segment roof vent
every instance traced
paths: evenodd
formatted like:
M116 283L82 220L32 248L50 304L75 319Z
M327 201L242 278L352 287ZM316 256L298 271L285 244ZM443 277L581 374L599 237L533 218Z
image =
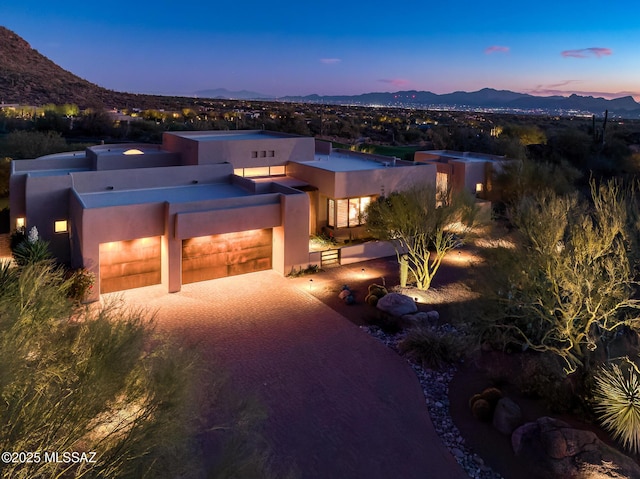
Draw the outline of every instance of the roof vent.
M107 185L106 190L114 190L114 187L112 186L108 186Z

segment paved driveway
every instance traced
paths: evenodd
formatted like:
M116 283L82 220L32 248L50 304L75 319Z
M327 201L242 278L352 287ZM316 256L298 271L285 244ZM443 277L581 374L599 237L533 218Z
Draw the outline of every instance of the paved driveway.
M269 413L263 433L271 445L276 469L294 464L303 478L432 478L467 477L441 442L433 429L418 381L404 360L307 292L308 280L298 281L284 278L271 270L237 277L185 285L180 293L167 295L160 286L126 291L123 296L129 303L158 310L159 326L201 343L228 370L236 390L259 397Z

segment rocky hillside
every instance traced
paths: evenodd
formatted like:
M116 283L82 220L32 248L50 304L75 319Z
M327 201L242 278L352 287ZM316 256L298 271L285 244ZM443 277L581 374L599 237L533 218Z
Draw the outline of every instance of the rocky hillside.
M193 102L186 98L165 97L124 93L107 90L81 78L63 69L31 47L28 42L7 28L0 26L0 103L30 105L38 106L51 103L59 105L67 103L76 104L82 109L90 107L101 108L123 108L127 107L148 108L172 108L188 105Z

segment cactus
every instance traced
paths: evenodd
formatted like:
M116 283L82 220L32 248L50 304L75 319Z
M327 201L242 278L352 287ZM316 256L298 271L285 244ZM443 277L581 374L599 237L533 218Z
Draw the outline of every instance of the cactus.
M376 306L379 299L379 297L374 294L370 294L366 296L365 301L368 305L375 307Z
M481 396L484 399L490 404L492 410L494 409L497 403L503 396L502 392L498 389L494 387L490 387L482 391Z
M400 286L404 288L405 287L407 286L408 276L408 260L407 255L402 255L400 259Z
M491 406L487 400L480 398L473 402L473 405L471 409L473 416L477 419L482 421L487 422L491 419L493 412Z

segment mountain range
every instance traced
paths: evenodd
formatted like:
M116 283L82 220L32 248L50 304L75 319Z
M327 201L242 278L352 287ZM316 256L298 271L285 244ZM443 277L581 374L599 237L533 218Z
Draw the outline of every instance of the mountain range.
M376 92L350 96L323 96L319 95L276 97L249 91L231 91L221 88L197 91L188 97L183 97L137 94L113 91L100 87L65 70L35 50L22 38L7 28L0 27L0 104L44 105L49 103L58 104L70 103L77 104L80 108L95 107L117 108L134 107L143 109L158 108L179 108L193 102L193 96L200 98L276 101L372 106L377 105L422 108L431 108L467 110L484 109L497 111L564 114L577 113L602 115L607 109L611 114L627 118L640 118L640 104L630 96L610 100L579 95L543 97L503 90L487 88L474 92L461 91L445 94L437 94L427 91Z

